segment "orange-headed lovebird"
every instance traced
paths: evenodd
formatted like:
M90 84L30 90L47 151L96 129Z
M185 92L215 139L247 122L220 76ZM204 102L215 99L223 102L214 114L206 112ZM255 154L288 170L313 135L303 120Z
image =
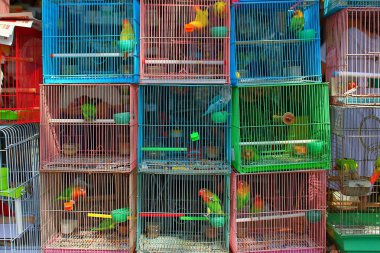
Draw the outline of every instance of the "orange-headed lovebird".
M249 202L250 198L250 187L248 183L242 180L239 180L237 183L236 203L236 204L238 212L239 211L243 209Z
M202 199L205 204L206 204L207 208L207 213L210 214L222 214L224 213L221 206L221 202L218 196L213 193L207 189L202 188L202 189L199 190L199 195Z
M72 200L76 202L77 202L80 197L85 197L86 193L86 190L81 187L76 186L74 187L69 187L65 189L63 193L59 196L58 195L57 200L61 200L68 201Z
M258 195L256 195L252 206L251 211L253 213L259 213L263 211L264 207L264 202L262 198Z

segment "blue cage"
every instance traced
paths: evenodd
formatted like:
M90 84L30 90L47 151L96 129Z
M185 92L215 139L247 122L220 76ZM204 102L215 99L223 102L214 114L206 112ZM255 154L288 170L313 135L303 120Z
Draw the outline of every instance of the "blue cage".
M327 16L339 11L345 8L350 7L380 7L380 0L324 0L324 15Z
M139 79L138 75L139 71L139 5L137 0L107 0L103 1L91 0L45 0L43 4L43 65L44 83L48 84L53 83L137 83Z
M173 171L177 173L190 173L194 172L201 173L228 173L230 169L230 148L231 88L227 86L198 86L144 85L139 88L139 140L138 151L139 171L151 171L156 172L160 170Z
M319 4L317 0L306 0L300 1L288 0L266 1L244 1L240 0L232 4L232 16L231 69L232 76L231 81L233 85L249 85L284 82L321 82L320 36L319 15Z

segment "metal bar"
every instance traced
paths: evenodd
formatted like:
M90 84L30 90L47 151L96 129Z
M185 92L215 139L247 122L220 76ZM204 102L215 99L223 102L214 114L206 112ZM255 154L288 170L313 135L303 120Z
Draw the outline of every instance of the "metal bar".
M125 54L117 53L69 53L61 54L57 53L59 54L51 54L51 58L78 58L97 57L123 57L124 55Z
M145 60L145 63L148 64L193 64L200 65L198 64L205 65L224 65L224 61L219 61L213 60L215 61L205 60Z
M83 119L51 119L50 118L49 123L114 123L114 120L112 119L98 119L90 121L87 121Z
M337 76L354 77L358 77L375 78L380 78L380 74L373 73L357 72L349 72L341 71L337 71L335 72L334 72L333 76Z
M287 218L303 217L306 215L305 212L299 212L301 213L292 214L274 215L269 216L265 216L246 218L239 218L235 221L238 222L247 222L258 221L269 220L273 220Z
M319 140L287 140L285 141L271 141L253 142L240 142L239 145L242 146L260 145L284 144L302 144L311 143Z

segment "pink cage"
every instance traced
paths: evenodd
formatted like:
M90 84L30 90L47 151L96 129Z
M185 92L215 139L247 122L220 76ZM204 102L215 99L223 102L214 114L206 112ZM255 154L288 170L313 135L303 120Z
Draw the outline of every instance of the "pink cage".
M326 80L330 82L331 88L332 104L339 104L380 105L380 65L379 61L380 53L380 8L347 8L331 16L326 19L326 25L329 29L326 38Z
M301 171L299 172L244 174L231 173L231 213L230 244L232 252L248 252L253 253L264 252L303 253L307 252L320 253L325 252L326 214L326 171Z
M140 49L141 61L140 70L142 83L180 82L197 83L224 84L230 82L229 74L230 56L229 50L230 40L230 0L199 0L189 1L167 0L141 0L141 51Z
M9 13L9 7L10 3L9 0L0 0L0 13Z
M137 169L129 173L103 173L45 172L41 173L41 191L40 195L41 215L41 234L42 252L47 253L123 253L134 252L136 244L136 207L137 185Z
M137 158L137 133L138 129L137 112L137 86L121 84L92 85L71 85L41 85L41 92L41 153L41 171L77 171L124 172L128 172L136 168Z

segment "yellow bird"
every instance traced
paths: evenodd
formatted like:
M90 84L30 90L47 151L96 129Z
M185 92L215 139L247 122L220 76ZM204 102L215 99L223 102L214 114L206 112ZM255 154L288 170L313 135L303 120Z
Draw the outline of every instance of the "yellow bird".
M219 17L223 17L225 14L227 10L227 4L224 2L216 2L213 7L214 13L215 15Z
M194 32L195 29L201 29L205 28L208 24L208 9L203 10L198 6L195 7L196 15L195 20L187 24L185 24L185 32L189 33Z

